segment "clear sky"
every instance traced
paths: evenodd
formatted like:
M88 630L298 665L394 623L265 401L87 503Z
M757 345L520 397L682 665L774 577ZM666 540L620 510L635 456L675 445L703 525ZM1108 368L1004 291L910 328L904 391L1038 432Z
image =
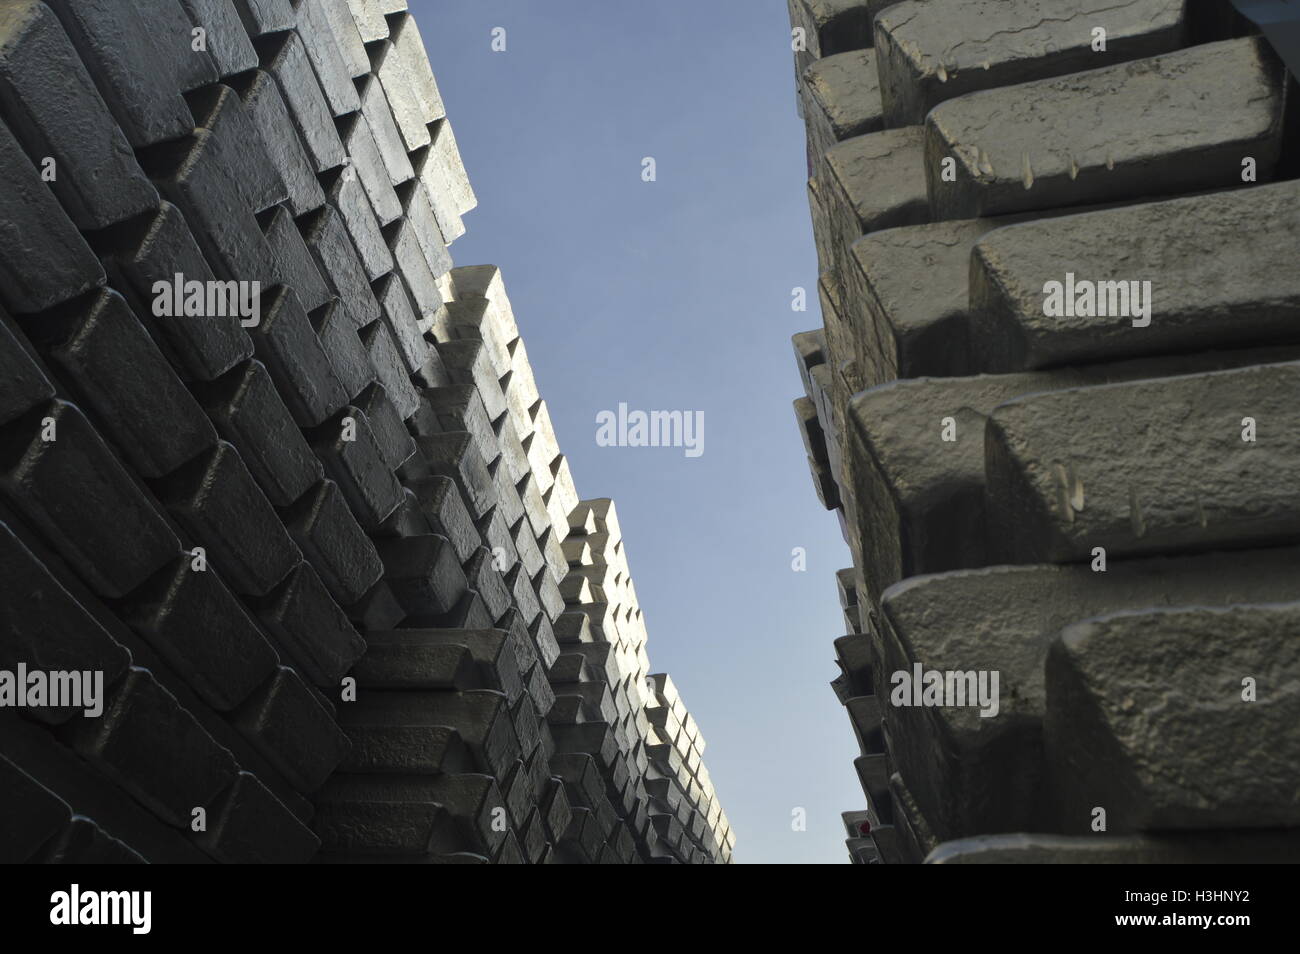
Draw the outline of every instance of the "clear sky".
M451 251L457 265L500 265L540 388L581 496L615 498L637 594L646 618L652 670L670 672L708 742L704 758L737 836L736 863L847 863L839 812L863 807L852 761L857 754L849 722L828 684L836 673L832 640L843 631L833 572L851 561L834 515L818 505L790 404L802 392L789 335L821 325L815 294L817 273L806 194L805 132L798 116L786 0L411 0L479 203ZM597 446L596 415L623 403L630 409L703 411L704 454L688 458L682 448ZM791 310L796 285L808 289L808 311ZM791 569L795 547L806 550L806 572ZM506 51L492 51L493 29L505 29ZM806 831L793 831L792 811L806 810ZM644 158L654 158L656 181L642 181Z

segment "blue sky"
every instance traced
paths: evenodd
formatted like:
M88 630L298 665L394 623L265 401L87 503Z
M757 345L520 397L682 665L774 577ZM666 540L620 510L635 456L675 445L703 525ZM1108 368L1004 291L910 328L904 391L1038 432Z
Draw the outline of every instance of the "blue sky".
M670 672L708 742L705 759L737 837L737 863L846 863L839 812L861 807L851 727L827 683L836 673L832 640L843 631L833 572L851 561L835 518L817 503L790 403L802 392L788 337L821 324L815 295L817 273L807 204L804 132L797 111L785 0L620 0L411 0L479 203L451 251L457 265L500 265L543 397L582 496L615 498L636 590L646 618L652 669ZM622 403L632 409L704 412L704 454L689 459L681 448L597 446L596 415ZM808 289L808 312L793 312L790 299L796 285ZM794 547L807 550L807 571L791 570ZM791 830L795 808L806 809L807 831ZM643 158L656 161L656 182L642 181ZM496 27L505 28L506 52L490 48Z

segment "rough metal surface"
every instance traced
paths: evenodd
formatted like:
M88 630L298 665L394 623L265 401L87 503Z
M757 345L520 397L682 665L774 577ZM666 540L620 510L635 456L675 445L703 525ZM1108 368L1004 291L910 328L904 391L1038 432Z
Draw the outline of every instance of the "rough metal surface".
M1122 357L1300 340L1300 279L1292 266L1300 233L1300 184L1290 181L1017 225L983 235L970 258L970 334L982 370L1000 371L1099 361ZM1066 269L1081 281L1117 283L1100 291L1105 300L1075 315L1045 315L1046 283L1066 283ZM1142 315L1119 308L1134 282L1149 282L1150 315Z
M1114 556L1285 542L1300 533L1300 484L1286 476L1300 456L1300 422L1296 421L1294 396L1300 386L1300 364L1256 365L1234 370L1025 396L993 411L987 432L988 493L992 523L1001 529L998 551L1017 560L1086 560L1098 545ZM1248 418L1256 423L1258 434L1247 440Z
M890 699L892 672L910 671L917 662L932 671L999 671L1000 704L996 716L982 717L977 706L893 707L887 712L891 753L935 832L942 839L960 837L967 831L1070 830L1045 799L1042 724L1045 707L1045 659L1060 630L1074 621L1109 611L1157 606L1214 605L1298 598L1300 589L1295 548L1243 551L1228 558L1218 554L1114 563L1104 574L1085 567L994 567L911 578L888 590L882 599L883 626L878 644L877 694ZM1109 771L1111 761L1094 762L1098 771Z
M924 169L931 208L936 219L966 218L1202 189L1224 188L1240 182L1243 156L1255 158L1261 178L1269 177L1280 152L1282 115L1281 66L1268 46L1254 37L1215 43L1111 67L974 94L938 105L926 118ZM955 159L953 181L944 180L943 158ZM1215 123L1202 122L1207 114L1219 118Z
M1221 828L1294 828L1300 813L1300 741L1292 730L1300 720L1300 604L1150 610L1113 614L1067 626L1049 650L1046 666L1045 738L1063 816L1084 832L1092 805L1107 806L1109 831ZM1098 763L1114 767L1107 773L1093 770Z
M1295 347L1281 351L1257 349L1127 361L1112 364L1037 372L952 378L917 378L892 382L854 396L850 411L851 424L842 474L852 488L857 520L849 529L860 542L865 559L863 576L868 592L876 599L885 587L912 574L983 565L992 562L1029 562L1047 558L1041 550L1031 550L1014 543L1038 533L1040 524L1009 507L1033 507L1021 483L1012 489L989 455L990 419L1012 413L1019 402L1061 393L1074 414L1088 414L1086 427L1078 423L1059 433L1066 445L1100 475L1116 472L1120 443L1099 454L1076 438L1122 433L1123 425L1140 426L1141 409L1111 407L1124 421L1119 432L1098 426L1098 402L1112 391L1069 390L1132 380L1152 394L1180 387L1181 377L1166 381L1153 379L1246 366L1250 371L1261 361L1297 357ZM1130 456L1140 466L1157 466L1162 457L1140 444ZM1047 463L1045 481L1058 476L1055 465L1070 466L1068 455ZM1071 551L1076 559L1091 557L1091 544ZM1159 482L1161 496L1168 492L1170 474ZM1240 443L1240 419L1230 433ZM1154 423L1150 429L1157 440L1162 426ZM1096 539L1109 548L1118 541ZM1273 407L1285 399L1278 395L1268 406ZM1289 448L1285 434L1273 432ZM1151 493L1134 485L1135 493ZM1057 498L1042 503L1049 508Z
M930 109L944 101L977 91L1105 67L1122 61L1171 51L1182 45L1186 29L1185 0L1136 0L1118 4L1111 0L1039 0L1011 3L999 0L910 0L890 6L876 18L874 44L880 60L880 93L889 126L922 123ZM1105 30L1106 50L1094 49L1094 28Z
M856 50L816 60L805 72L801 86L803 110L808 126L809 168L819 171L826 151L842 140L879 131L883 128L874 55L871 50Z
M822 241L829 249L845 249L863 234L881 229L920 224L929 220L922 163L923 127L905 127L854 137L833 147L825 153L826 178L818 190L827 220Z

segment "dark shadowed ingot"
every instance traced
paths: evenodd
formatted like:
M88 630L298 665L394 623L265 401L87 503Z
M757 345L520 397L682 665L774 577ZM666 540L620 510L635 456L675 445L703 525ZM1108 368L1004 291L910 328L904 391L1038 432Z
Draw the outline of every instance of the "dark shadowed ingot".
M407 482L407 486L416 496L419 507L435 533L447 538L452 545L458 562L465 563L481 544L479 533L467 510L455 483L450 477L436 475Z
M118 598L135 588L176 555L181 543L76 405L56 399L9 425L0 444L0 490L88 584L99 594ZM55 440L44 440L41 434L56 434Z
M260 323L251 330L256 356L265 365L296 421L304 428L319 425L345 405L347 397L335 373L324 348L294 290L285 286L278 286L263 295Z
M6 424L45 402L54 395L54 388L45 375L9 330L8 317L0 309L0 425Z
M340 723L350 733L355 729L371 729L375 727L429 727L440 726L456 730L478 763L477 771L485 771L500 779L504 778L521 754L518 739L503 694L488 690L452 691L407 690L407 691L361 693L356 701L339 710ZM422 746L421 736L415 736L411 741Z
M216 443L216 431L119 293L104 291L34 318L24 326L29 337L99 417L106 432L143 477L156 479L180 466Z
M7 864L23 863L35 853L67 823L71 814L69 806L12 762L0 755L0 794L5 810L5 817L9 820L0 839L0 861Z
M204 702L218 711L229 711L249 697L272 673L279 663L276 652L215 571L195 572L193 557L183 552L167 567L134 592L120 610L122 618L190 685ZM42 617L65 612L57 601L40 600ZM80 623L77 643L96 632L88 619ZM87 665L89 654L81 649L82 666ZM64 635L54 645L69 643L68 636ZM0 609L0 619L9 615ZM51 635L59 627L49 626Z
M164 200L151 218L143 217L90 237L110 276L110 283L126 297L138 319L144 322L182 378L209 381L219 377L253 354L253 344L234 313L163 317L153 315L154 287L159 280L172 284L178 272L188 281L209 282L215 278L179 208Z
M1086 833L1095 807L1105 807L1108 832L1190 829L1288 828L1300 822L1300 676L1300 603L1212 608L1203 607L1122 612L1076 623L1064 629L1047 653L1045 739L1066 830Z
M455 638L460 631L435 631L413 629L367 633L367 653L356 663L351 671L360 689L393 690L465 690L485 687L470 649L464 640ZM435 633L446 632L448 637L439 638Z
M372 776L339 776L332 780L319 797L312 825L321 842L322 851L376 856L437 854L456 851L469 844L455 818L437 801L438 793L428 790L416 780L396 780L397 784Z
M877 689L888 726L890 753L939 840L985 832L1050 829L1057 824L1043 800L1044 664L1048 650L1061 628L1077 620L1117 610L1193 604L1214 605L1300 598L1300 548L1278 548L1171 558L1111 562L1106 572L1094 572L1086 566L995 567L916 577L890 588L883 597ZM914 662L928 670L998 672L997 715L982 718L978 706L893 706L893 673L911 673Z
M241 771L234 782L211 807L207 830L195 837L205 850L224 863L309 863L321 847L314 834L291 812L252 773Z
M492 477L472 435L467 432L451 432L416 438L417 447L434 474L451 478L459 488L468 510L475 520L482 519L496 502L496 494Z
M212 383L195 390L201 403L223 438L235 446L248 469L272 504L285 507L298 499L323 476L323 467L308 445L278 393L265 367L255 359L243 363Z
M986 423L995 407L1024 395L1115 381L1152 379L1297 357L1296 348L1214 352L1127 361L1104 365L1015 374L956 378L924 378L893 382L856 395L851 403L846 469L853 486L858 533L864 553L862 565L865 588L873 601L890 584L915 574L995 563L1008 542L1034 530L1001 511L991 514L986 482ZM1092 429L1075 433L1060 432L1072 448L1101 433ZM1067 392L1074 414L1089 414L1092 404L1078 400L1076 390ZM1012 563L1044 559L1033 550L1018 551ZM1165 386L1164 380L1150 380L1146 386L1158 395ZM1112 457L1094 456L1092 467L1107 467ZM1017 498L1014 505L1028 510L1033 501ZM1092 556L1085 548L1080 558Z
M154 187L143 174L128 143L55 14L42 3L31 0L14 0L0 9L0 98L7 124L35 164L51 156L57 163L57 174L47 185L79 228L86 230L103 228L156 207L158 196Z
M515 651L510 634L501 630L439 629L403 629L389 632L367 634L368 654L357 666L378 675L379 669L371 670L371 665L380 666L385 674L385 688L456 688L481 687L503 692L512 704L524 693ZM450 676L441 685L416 683L408 680L423 672L425 659L429 660L429 677L436 677L444 673ZM469 655L469 672L462 671L461 652ZM454 663L441 657L451 652L457 657ZM371 662L377 651L380 657ZM449 663L455 667L448 673Z
M384 564L386 581L408 615L425 617L442 615L451 611L466 591L467 585L463 569L456 560L453 546L446 538L436 534L415 536L379 541L378 552Z
M276 673L248 698L231 717L231 722L285 777L299 792L310 793L319 788L349 753L349 742L318 695L308 687L293 669L281 665Z
M341 608L336 604L310 564L301 561L281 585L255 604L259 617L278 642L281 649L289 655L307 678L320 688L330 689L338 685L338 680L365 651L365 642L353 627Z
M889 797L894 824L900 834L900 842L906 863L920 864L937 844L926 818L922 815L916 802L900 774L894 771L889 778Z
M168 823L178 828L187 825L194 807L208 805L234 780L239 768L232 754L211 737L196 718L145 669L133 666L104 698L103 718L76 719L68 724L63 739L72 749ZM158 751L168 751L170 758L157 758Z
M209 559L237 593L262 597L283 581L301 560L301 554L234 447L222 440L211 449L154 484L155 493L173 517L190 535L194 543L203 546Z
M39 172L5 124L0 121L0 159L6 170L6 187L0 195L0 214L10 226L0 234L0 303L15 313L41 311L104 282L104 271L87 244L42 180ZM46 263L43 269L31 269L28 263L34 261Z
M31 858L31 863L48 864L141 864L146 863L144 858L130 846L110 835L91 819L81 815L74 815L60 833L46 843L38 854ZM288 839L295 839L300 832L311 838L310 833L298 826L298 831L288 832ZM290 826L297 826L297 820L293 819ZM309 860L298 855L297 860L304 861Z
M20 663L53 671L81 669L99 670L106 685L112 685L128 668L132 657L55 578L46 567L6 525L0 522L0 571L13 592L23 594L23 599L0 605L0 667L13 672ZM48 707L31 711L43 721L59 722L80 714L75 708Z

